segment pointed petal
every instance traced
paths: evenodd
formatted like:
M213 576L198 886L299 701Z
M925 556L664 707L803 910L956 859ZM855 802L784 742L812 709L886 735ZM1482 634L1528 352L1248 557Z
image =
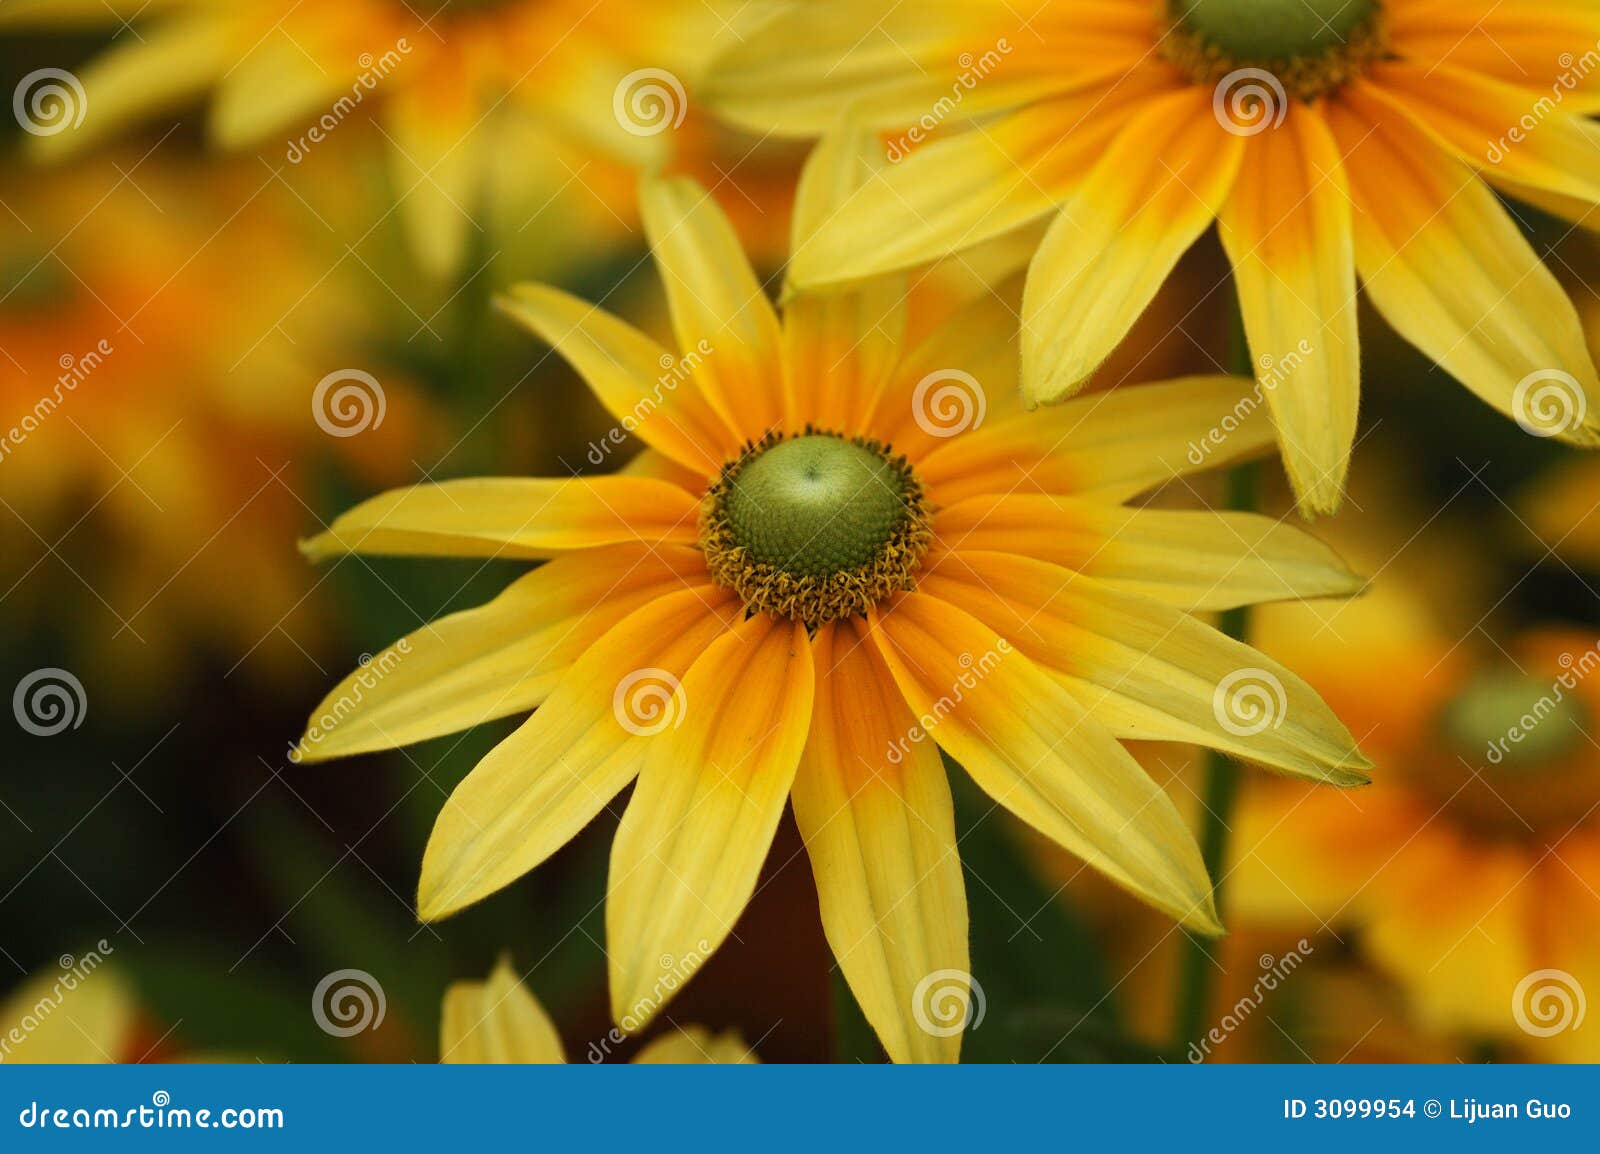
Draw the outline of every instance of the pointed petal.
M1003 630L1016 648L1063 678L1094 719L1122 739L1192 742L1312 780L1347 786L1367 783L1370 764L1357 750L1355 740L1308 684L1258 651L1167 605L1110 588L1047 563L1008 555L961 552L921 578L921 589L966 606L991 628Z
M643 1027L677 988L726 938L749 899L787 801L811 719L814 682L811 648L803 626L761 615L734 627L703 649L682 681L682 725L645 739L645 762L613 845L606 913L613 1018L628 1033Z
M894 130L913 123L959 122L1129 70L1146 58L1155 33L1154 10L1125 0L1080 0L1023 14L1000 4L954 0L921 0L915 5L864 5L848 0L824 0L785 7L714 60L700 96L723 116L756 131L809 137L828 131L843 107L854 106L867 126Z
M596 643L559 683L545 704L473 769L445 802L424 853L419 889L419 913L424 922L440 919L512 883L576 835L636 774L649 742L623 723L644 711L637 707L649 697L661 716L671 716L680 698L671 690L696 656L724 630L736 611L735 598L709 586L667 594L629 615Z
M703 1026L674 1026L672 1031L646 1044L633 1059L633 1064L645 1065L653 1064L691 1065L710 1064L759 1064L759 1060L735 1030L715 1036Z
M502 958L485 982L453 982L444 996L441 1014L440 1062L447 1064L562 1064L566 1059L560 1036L543 1007L523 984L508 958Z
M1396 55L1428 65L1444 65L1477 73L1529 91L1528 111L1539 98L1556 99L1579 112L1600 112L1600 60L1596 60L1596 46L1600 44L1600 7L1588 1L1555 5L1544 0L1473 2L1458 0L1415 1L1391 6L1387 35Z
M1151 101L1125 120L1125 127L1053 222L1030 268L1023 306L1023 394L1028 403L1056 402L1080 387L1122 340L1185 251L1210 226L1235 179L1243 152L1244 139L1223 130L1214 115L1210 91L1190 88Z
M785 410L780 331L777 317L726 216L705 189L689 178L646 178L641 186L641 210L646 231L665 286L680 350L698 352L695 377L711 406L739 436L755 441L782 422Z
M1310 107L1295 106L1283 124L1249 139L1239 177L1219 216L1220 234L1233 268L1250 347L1271 386L1266 393L1277 426L1285 465L1302 508L1309 513L1333 513L1339 506L1355 436L1360 385L1354 253L1350 201L1339 149L1320 114ZM1280 369L1287 357L1294 357L1292 371Z
M1142 899L1201 932L1220 933L1209 880L1198 847L1175 806L1132 757L1060 684L986 625L950 603L920 591L899 597L873 618L872 635L921 726L1002 806Z
M956 1062L962 1034L932 1023L918 987L937 972L970 973L966 901L948 781L937 749L931 742L909 742L916 721L863 627L846 620L820 628L814 643L818 670L816 714L793 792L794 813L812 863L825 932L854 995L895 1062Z
M678 358L644 334L609 313L548 285L520 284L495 301L500 310L548 343L570 362L627 433L631 433L702 477L714 476L725 460L737 455L742 442L712 410L694 382L693 371L701 358L697 351Z
M465 63L450 53L440 53L423 78L414 78L391 95L387 104L386 129L391 138L390 157L401 222L423 270L434 277L447 277L458 269L476 224L483 160L479 121L483 114Z
M1087 394L1061 405L985 425L949 439L918 462L918 473L940 504L949 505L976 496L1026 492L1093 496L1108 501L1123 501L1172 478L1256 456L1274 443L1275 433L1259 387L1239 377L1198 377Z
M884 277L865 282L849 293L801 295L790 300L783 311L784 356L796 408L786 415L791 427L809 422L823 428L861 430L899 356L906 323L906 285L902 278ZM836 213L884 161L875 138L849 119L821 141L806 162L798 184L793 214L791 251L799 251Z
M628 542L651 541L692 545L697 542L698 501L683 489L664 481L626 476L558 480L511 478L465 479L398 489L374 497L337 518L327 531L301 544L302 553L315 562L343 553L390 555L541 558L560 552Z
M1426 66L1405 62L1385 62L1373 67L1368 95L1400 111L1464 163L1482 171L1485 176L1593 204L1600 201L1600 128L1572 108L1530 103L1527 91L1445 65ZM1534 118L1534 128L1524 127L1526 117Z
M1357 266L1371 301L1397 331L1484 400L1508 414L1579 445L1600 443L1600 407L1588 399L1600 397L1600 387L1576 309L1484 182L1405 118L1357 83L1327 108L1328 120L1344 152L1354 204ZM1548 430L1527 390L1556 377L1565 380L1565 395Z
M296 751L300 762L322 761L373 750L395 748L464 729L538 706L582 653L625 617L661 596L708 582L702 555L681 547L631 544L584 551L556 559L519 579L488 605L450 615L422 627L364 663L326 696L314 712Z
M84 94L84 122L68 130L27 138L29 151L45 159L61 159L109 139L144 117L178 107L206 89L228 68L230 39L228 23L203 13L141 30L138 37L126 37L77 72Z
M101 968L90 971L80 970L73 989L63 986L64 971L38 973L24 981L0 1006L0 1027L5 1028L8 1045L6 1061L15 1065L110 1064L135 1060L139 1055L131 1052L139 1012L135 994L116 969ZM41 1002L49 1008L39 1013Z
M997 237L1055 210L1085 178L1131 111L1150 102L1154 93L1171 91L1166 74L1149 68L1112 88L1101 87L1031 105L977 128L942 139L907 154L889 153L890 165L879 171L792 255L790 280L801 289L836 284L921 265Z
M933 528L941 546L956 551L1004 552L1055 564L1093 577L1123 591L1138 593L1190 611L1216 611L1263 602L1357 594L1365 585L1364 579L1350 571L1333 550L1297 527L1270 517L1247 513L1130 508L1098 501L1034 494L971 498L937 512Z

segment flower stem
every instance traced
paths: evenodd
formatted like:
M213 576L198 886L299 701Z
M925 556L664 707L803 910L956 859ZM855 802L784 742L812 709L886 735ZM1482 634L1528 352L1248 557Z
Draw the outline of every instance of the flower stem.
M1231 816L1239 788L1239 766L1220 751L1208 750L1205 756L1205 779L1202 794L1200 846L1205 869L1213 882L1215 903L1220 914L1223 904L1223 883ZM1175 1022L1175 1051L1188 1057L1190 1043L1201 1043L1220 967L1217 959L1219 940L1188 933L1184 938L1179 968ZM1252 461L1235 466L1224 478L1224 506L1231 511L1254 511L1257 504L1257 465ZM1222 614L1217 627L1234 640L1248 640L1250 607L1238 607ZM1253 366L1241 322L1235 325L1233 368L1244 375L1253 375Z

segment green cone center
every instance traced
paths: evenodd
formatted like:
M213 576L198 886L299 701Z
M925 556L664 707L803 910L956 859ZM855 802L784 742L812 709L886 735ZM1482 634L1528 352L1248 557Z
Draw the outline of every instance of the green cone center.
M1584 731L1589 728L1589 712L1581 700L1559 683L1509 670L1487 672L1468 684L1447 708L1443 719L1445 731L1454 746L1473 764L1515 771L1533 770L1562 760L1585 745Z
M1237 61L1282 61L1320 57L1341 50L1375 19L1381 6L1378 0L1171 0L1170 10L1174 19L1188 32Z
M907 515L903 474L887 459L865 446L830 435L806 435L778 442L748 462L735 478L723 506L733 538L753 560L800 577L822 577L861 568L880 554Z

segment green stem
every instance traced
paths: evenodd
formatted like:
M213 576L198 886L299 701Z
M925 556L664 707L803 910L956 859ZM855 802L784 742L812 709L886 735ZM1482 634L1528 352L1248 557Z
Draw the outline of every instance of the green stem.
M1217 751L1206 751L1199 846L1204 864L1214 886L1214 900L1219 913L1223 905L1223 884L1231 817L1240 785L1238 764ZM1179 969L1175 1027L1175 1051L1188 1056L1190 1043L1199 1043L1205 1033L1219 969L1218 940L1188 933L1185 938ZM1225 477L1224 506L1230 511L1253 511L1257 504L1257 465L1249 462L1234 467ZM1217 626L1226 636L1241 641L1249 639L1250 609L1242 606L1223 613ZM1253 367L1241 323L1236 325L1232 358L1235 371L1251 376Z

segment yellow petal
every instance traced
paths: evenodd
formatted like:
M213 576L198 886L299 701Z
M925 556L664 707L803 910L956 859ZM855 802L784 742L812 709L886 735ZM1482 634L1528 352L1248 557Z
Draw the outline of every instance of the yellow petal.
M1219 216L1221 238L1231 261L1249 341L1277 427L1285 464L1301 506L1308 513L1333 513L1339 506L1355 436L1360 383L1355 266L1349 194L1337 145L1318 111L1297 104L1282 124L1249 139L1237 182Z
M641 185L641 214L665 287L680 350L698 352L695 377L712 407L742 438L756 440L782 422L785 412L780 329L777 317L725 214L703 187L688 178L646 178Z
M136 1060L140 1055L128 1051L133 1041L137 1008L134 993L115 970L96 965L86 970L87 956L68 968L42 971L30 977L0 1005L0 1034L8 1043L5 1062L25 1064L109 1064ZM19 1043L11 1033L23 1036Z
M851 0L821 0L785 6L713 61L701 96L723 116L760 132L810 136L827 131L845 106L854 106L866 125L882 129L963 121L1128 70L1148 55L1154 32L1154 9L1115 0L1082 0L1023 13L1003 5L956 0L924 0L914 5L859 4Z
M993 630L956 606L921 591L900 597L873 616L873 637L920 724L1002 806L1131 892L1199 932L1220 933L1209 880L1197 845L1175 806L1133 758L1065 688Z
M370 659L332 690L315 710L297 749L298 761L321 761L372 750L393 748L464 729L538 706L582 653L626 616L663 595L707 581L702 555L690 549L633 544L606 547L561 557L522 577L491 603L428 623Z
M496 300L501 310L556 349L577 370L608 410L619 419L621 431L633 434L701 477L714 476L725 460L737 454L742 443L707 404L692 376L701 356L674 357L652 339L611 314L550 286L521 284ZM617 446L604 440L596 442L603 461Z
M906 286L901 278L885 277L865 282L852 292L796 296L783 311L783 336L794 409L786 415L791 427L809 422L823 428L861 430L898 358L906 323ZM791 252L798 250L837 213L884 160L874 137L848 120L816 146L800 175L793 212Z
M1031 403L1054 402L1078 388L1111 353L1153 298L1179 258L1211 223L1231 188L1242 157L1244 139L1222 130L1212 108L1211 91L1190 88L1151 100L1127 118L1122 131L1053 222L1029 270L1023 305L1022 348L1024 398Z
M649 743L641 733L679 719L681 697L673 690L696 656L723 631L737 606L728 592L708 586L667 594L629 615L602 638L564 676L543 706L474 768L445 802L426 847L419 886L419 914L425 922L442 918L510 884L573 838L636 774Z
M1366 783L1369 763L1357 749L1354 738L1308 684L1263 654L1184 613L1138 595L1124 593L1046 563L1003 554L964 552L949 556L919 583L929 593L961 604L992 628L1004 631L1014 647L1057 675L1098 724L1122 739L1193 742L1308 779L1346 786Z
M1265 403L1249 381L1231 377L1199 377L1083 395L1065 404L990 423L949 439L918 462L918 473L940 504L949 505L976 496L1022 491L1094 496L1109 501L1123 501L1172 478L1255 456L1274 443L1275 434Z
M259 37L240 27L236 16L231 23L230 56L211 108L209 133L218 146L230 149L257 146L273 136L291 137L320 113L328 113L340 98L355 102L350 90L359 65L355 58L339 59L331 50L319 55L279 26ZM250 39L241 43L241 33Z
M427 63L427 72L399 88L389 99L384 125L391 139L389 154L398 199L398 213L418 262L426 273L441 278L455 273L467 248L479 207L480 180L484 169L482 152L486 142L480 122L484 112L475 94L466 63L457 59L453 53L443 53Z
M315 562L343 553L391 555L541 558L560 552L628 542L651 541L692 545L697 542L698 501L677 485L646 478L615 476L561 480L511 478L465 479L394 490L370 499L336 519L330 529L301 545L302 553Z
M633 1064L662 1064L685 1065L714 1064L759 1064L759 1060L735 1030L713 1036L704 1026L674 1026L673 1031L653 1040L642 1048L633 1059Z
M1091 169L1131 109L1171 86L1159 70L1142 70L1113 88L1100 87L1031 105L983 126L937 141L903 156L890 152L891 165L880 170L793 253L790 280L800 288L830 285L921 265L1001 235L1049 213L1067 199Z
M793 789L794 813L812 863L826 936L856 998L892 1060L899 1062L955 1062L959 1056L963 1024L935 1018L926 980L940 972L970 975L965 894L948 782L936 745L908 740L916 721L862 626L844 621L820 628L815 639L818 676L815 718Z
M707 646L682 680L682 725L645 739L645 761L613 846L606 911L612 1011L615 1021L628 1033L640 1029L725 939L749 899L789 794L812 715L813 660L804 627L762 615L741 623Z
M140 30L137 36L131 34L77 72L85 94L81 106L74 100L73 107L84 113L81 125L48 135L28 137L28 148L42 158L59 159L110 138L144 116L176 108L206 89L230 64L230 29L227 21L212 14L198 14Z
M1271 517L1245 513L1132 508L1076 498L1018 493L968 499L937 512L933 528L942 547L954 550L1004 552L1045 561L1092 576L1116 588L1154 598L1191 611L1216 611L1263 602L1357 594L1365 580L1350 571L1333 550L1299 528Z
M1398 56L1428 66L1445 65L1478 73L1527 90L1527 112L1541 99L1560 102L1578 112L1600 111L1600 70L1593 55L1600 40L1600 8L1588 2L1553 4L1543 0L1416 0L1390 6L1387 37Z
M1558 429L1562 439L1585 445L1600 442L1600 386L1575 308L1487 186L1416 126L1357 83L1327 108L1328 120L1343 150L1354 203L1357 266L1371 301L1397 331L1488 403L1541 429ZM1562 374L1564 396L1545 425L1545 409L1533 407L1551 374Z
M1445 65L1386 62L1373 67L1368 95L1403 112L1461 161L1497 179L1594 204L1600 200L1600 127L1581 116L1576 108L1530 104L1527 91Z
M443 1000L441 1016L440 1062L449 1064L562 1064L566 1059L560 1036L542 1006L523 984L508 958L502 958L485 982L456 982L449 987Z

